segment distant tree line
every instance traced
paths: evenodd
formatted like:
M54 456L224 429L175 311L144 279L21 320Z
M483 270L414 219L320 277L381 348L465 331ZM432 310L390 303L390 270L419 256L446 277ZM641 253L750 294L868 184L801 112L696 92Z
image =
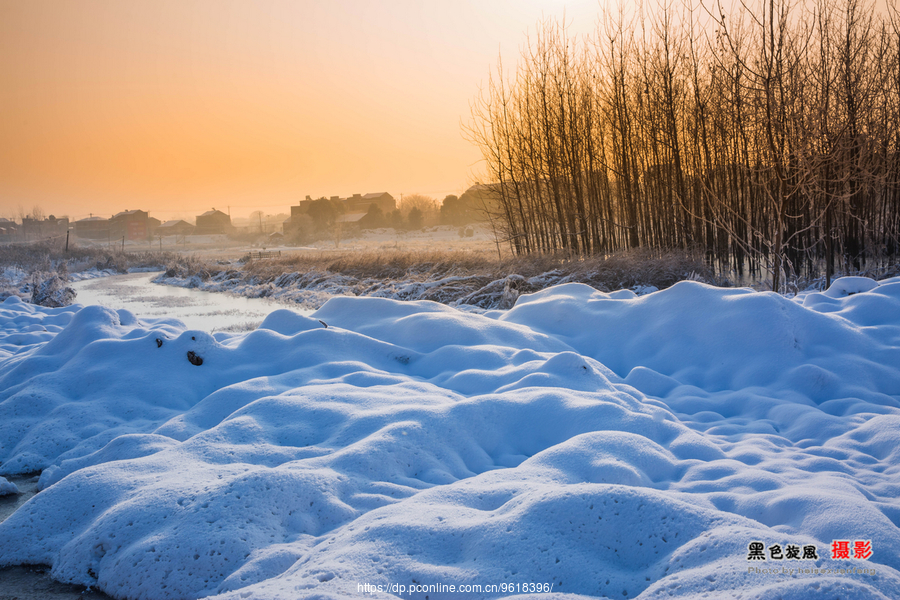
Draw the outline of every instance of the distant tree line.
M605 14L596 35L580 40L570 39L563 26L547 20L525 46L518 67L511 76L499 65L473 104L468 136L480 146L495 195L493 207L514 253L568 251L580 254L607 253L632 247L702 249L712 266L744 275L770 274L774 290L782 289L786 278L862 270L893 260L900 248L900 20L895 6L881 14L863 0L821 0L803 5L784 0L764 0L757 4L741 3L730 15L719 5L690 9L664 3L647 15Z

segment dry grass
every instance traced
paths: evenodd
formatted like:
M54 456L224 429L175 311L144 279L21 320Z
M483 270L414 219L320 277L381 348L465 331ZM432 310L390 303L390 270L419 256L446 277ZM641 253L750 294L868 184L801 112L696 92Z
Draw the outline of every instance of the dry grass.
M27 273L58 271L61 267L71 273L96 267L100 269L112 269L123 273L127 268L161 266L179 256L170 252L123 252L102 248L87 247L72 245L66 251L64 239L44 242L0 245L0 267L15 267Z
M512 275L519 275L527 279L550 273L570 280L589 284L603 291L634 287L638 285L653 286L662 289L684 279L696 279L712 283L717 281L715 274L700 258L685 252L652 253L648 251L621 252L609 256L575 257L567 255L535 255L507 258L500 262L492 252L443 251L383 251L355 252L343 254L312 254L249 262L242 268L247 275L262 283L274 281L283 274L295 272L306 273L311 271L344 275L358 279L400 279L431 280L454 276L475 276L498 279Z
M313 303L331 295L380 296L408 300L431 300L447 304L476 306L482 308L509 308L520 294L531 293L559 283L581 282L603 291L653 286L662 289L682 280L689 279L716 283L714 273L697 257L684 252L654 253L647 251L618 253L608 257L576 257L569 255L535 255L498 260L493 253L456 250L426 251L377 250L348 252L340 254L317 252L275 259L266 259L237 264L215 264L191 258L181 258L169 267L166 276L194 280L189 284L213 291L241 291L237 293L273 296L289 291L317 292Z
M286 290L320 291L327 295L341 294L390 297L409 300L431 300L447 304L476 306L483 308L509 308L519 295L534 292L556 284L574 282L585 283L603 292L649 286L662 289L687 278L716 284L717 277L698 255L685 252L656 253L648 251L621 252L608 256L581 257L564 254L511 257L499 260L493 252L481 250L415 250L385 249L342 252L309 252L277 258L243 262L204 259L190 254L147 252L124 253L94 248L70 248L67 253L61 244L44 243L0 246L0 266L16 267L24 273L59 276L64 282L66 274L96 267L124 272L131 267L165 266L167 277L195 280L189 285L217 291L237 291L247 294L276 295ZM27 292L24 288L14 292L20 295Z
M263 281L273 280L283 273L318 271L344 275L361 279L393 279L461 274L487 274L496 270L497 262L488 252L446 251L408 251L379 250L341 253L313 253L293 256L288 258L249 262L243 267L246 272Z

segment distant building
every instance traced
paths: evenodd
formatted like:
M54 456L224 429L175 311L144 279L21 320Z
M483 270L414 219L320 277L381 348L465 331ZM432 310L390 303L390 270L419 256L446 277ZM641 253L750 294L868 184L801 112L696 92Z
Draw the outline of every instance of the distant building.
M21 229L23 236L27 239L31 238L32 239L39 237L43 237L41 231L41 221L32 217L27 216L22 219L22 225Z
M126 240L147 240L151 235L151 223L149 220L149 215L146 211L138 210L126 210L115 215L109 219L109 226L110 236L114 238L120 238L124 236Z
M109 220L105 218L97 216L90 217L78 220L74 224L75 235L81 238L90 239L98 239L107 240L111 237Z
M21 231L26 240L44 238L65 235L68 230L69 220L67 217L57 218L51 215L45 219L36 219L32 217L24 217L22 222Z
M362 202L351 212L367 212L372 204L376 205L386 214L393 211L397 208L395 199L387 192L369 193L362 196Z
M475 184L468 188L459 198L460 203L471 216L476 220L482 221L486 219L485 215L489 212L497 212L501 210L500 201L500 187L496 184Z
M336 219L336 223L352 224L357 223L368 213L355 212L352 213L341 215Z
M365 216L373 204L378 206L384 214L390 213L396 209L396 200L388 193L384 192L378 193L354 194L348 198L333 196L329 199L344 209L344 213L336 220L340 223L355 223ZM316 201L307 196L305 200L299 201L296 206L291 206L291 217L285 221L283 227L286 234L298 230L304 220L300 217L307 215L310 205Z
M13 241L19 233L19 226L15 221L4 218L0 218L0 241L5 242Z
M195 230L195 226L183 220L171 220L159 225L156 229L156 235L164 236L177 235L191 235Z
M230 216L218 210L214 209L197 216L195 234L217 234L230 233L233 229Z

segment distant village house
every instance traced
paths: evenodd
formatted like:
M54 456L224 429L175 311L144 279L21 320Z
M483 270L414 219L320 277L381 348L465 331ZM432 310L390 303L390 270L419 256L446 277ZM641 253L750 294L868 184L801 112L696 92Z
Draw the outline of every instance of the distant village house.
M0 241L6 242L11 241L16 237L19 231L19 226L15 221L4 218L0 218Z
M220 234L231 233L233 229L230 216L216 209L213 209L197 216L196 221L196 229L194 233L199 234Z
M66 217L58 218L51 215L45 219L37 219L27 216L23 218L21 230L25 240L36 239L59 236L65 236L68 230L70 220Z
M75 235L81 238L99 240L106 240L111 237L109 227L109 220L105 218L97 216L92 216L76 221L74 224Z
M363 195L355 194L349 198L342 200L346 202L347 209L347 213L360 213L365 214L373 204L378 206L382 212L386 214L396 209L396 203L394 198L387 192L371 193Z
M193 234L195 230L195 226L183 220L170 220L160 225L156 230L156 236L183 236Z
M356 223L366 215L372 205L376 206L385 214L392 212L396 209L396 202L392 195L384 191L379 193L355 194L347 198L332 196L330 200L344 208L344 214L338 217L337 222L348 224ZM310 206L315 200L307 196L305 200L299 201L297 206L291 206L291 217L285 221L283 227L285 234L296 232L304 222L308 222L307 214Z
M150 217L148 212L140 210L126 210L115 215L109 219L109 235L113 238L120 238L124 237L127 240L148 240L154 233L156 228L161 224L159 220L154 218Z

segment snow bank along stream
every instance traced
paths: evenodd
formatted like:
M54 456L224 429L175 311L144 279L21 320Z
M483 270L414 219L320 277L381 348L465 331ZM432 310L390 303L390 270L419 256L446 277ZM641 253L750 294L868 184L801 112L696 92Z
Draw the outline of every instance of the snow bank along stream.
M718 289L687 281L639 298L627 290L606 295L581 284L566 284L521 297L510 311L470 315L436 303L335 297L310 317L277 309L254 331L240 333L192 331L177 321L95 306L47 309L8 299L0 308L0 476L41 471L40 492L0 525L0 565L43 562L59 580L91 585L119 598L497 598L550 588L541 598L617 598L786 597L899 598L900 590L900 281L843 278L826 291L789 298L742 289Z

